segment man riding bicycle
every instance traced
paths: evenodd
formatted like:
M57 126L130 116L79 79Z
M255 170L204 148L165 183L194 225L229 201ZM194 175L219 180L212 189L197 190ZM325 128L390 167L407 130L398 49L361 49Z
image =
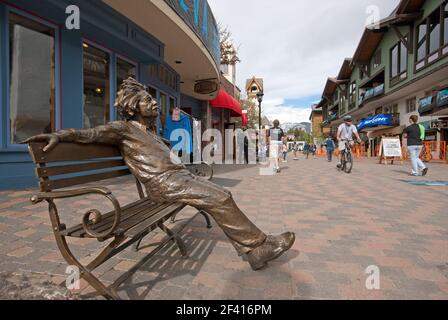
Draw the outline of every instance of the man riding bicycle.
M355 125L353 124L353 120L352 116L345 116L344 119L344 123L339 126L337 136L338 143L340 154L339 162L337 166L338 168L342 168L342 161L343 153L346 148L346 142L347 140L352 148L354 144L353 137L354 135L357 139L358 143L360 143L361 139L357 129Z

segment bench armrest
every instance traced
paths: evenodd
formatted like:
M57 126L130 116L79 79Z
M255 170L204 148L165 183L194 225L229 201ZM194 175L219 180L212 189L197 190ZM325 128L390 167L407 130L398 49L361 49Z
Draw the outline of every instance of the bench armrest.
M98 194L106 196L113 194L108 188L102 187L91 187L89 188L82 188L70 190L63 191L47 192L42 192L32 196L30 200L33 204L37 204L45 200L49 200L69 198L91 194Z
M85 195L94 194L101 195L107 198L111 202L115 209L114 216L114 221L111 227L107 230L103 232L96 232L93 228L95 224L101 222L102 218L102 214L99 210L93 209L88 210L84 215L82 221L82 225L86 233L91 237L100 239L109 237L115 233L121 221L121 206L116 198L108 188L102 187L88 187L86 188L82 188L63 191L47 192L42 192L32 196L30 200L33 204L37 204L45 200L51 202L56 199L60 199L76 197ZM91 220L91 215L95 216Z

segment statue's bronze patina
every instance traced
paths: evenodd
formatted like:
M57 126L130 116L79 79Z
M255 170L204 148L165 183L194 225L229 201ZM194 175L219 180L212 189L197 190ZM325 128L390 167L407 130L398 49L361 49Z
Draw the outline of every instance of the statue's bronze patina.
M255 270L265 267L268 261L275 259L291 248L295 240L295 234L290 232L277 236L268 236L255 226L237 206L230 192L219 186L203 179L195 176L187 170L183 164L172 160L171 152L163 140L155 134L155 121L160 113L156 102L147 91L145 86L130 78L123 82L116 101L116 106L120 114L126 120L113 122L93 129L79 130L72 129L64 130L51 134L42 134L29 139L24 143L37 142L48 142L44 150L46 152L52 149L60 142L70 142L86 144L94 143L118 146L127 165L136 178L144 185L151 200L157 202L177 202L189 205L210 214L221 228L241 255L246 254L251 267Z

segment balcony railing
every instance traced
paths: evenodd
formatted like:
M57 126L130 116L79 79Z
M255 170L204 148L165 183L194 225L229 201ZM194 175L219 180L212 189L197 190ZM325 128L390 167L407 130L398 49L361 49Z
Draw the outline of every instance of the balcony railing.
M433 95L425 97L419 100L419 113L423 116L430 115L434 113L439 112L444 109L448 107L448 88L444 88Z
M329 115L328 119L330 122L333 121L337 120L338 116L337 113L336 113Z
M368 89L365 93L361 95L359 99L359 103L362 104L369 100L373 98L381 95L384 94L385 90L385 85L383 84L380 85L374 88Z
M429 112L431 112L435 105L435 101L436 101L434 96L429 96L419 100L419 113L421 114L425 114Z

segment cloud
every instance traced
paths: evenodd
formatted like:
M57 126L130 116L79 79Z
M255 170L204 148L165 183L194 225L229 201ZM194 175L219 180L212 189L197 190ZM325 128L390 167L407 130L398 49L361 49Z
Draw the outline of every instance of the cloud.
M238 85L244 90L245 80L254 76L264 78L266 115L276 115L280 118L288 118L294 122L309 121L310 105L282 105L288 100L298 100L310 97L320 97L327 78L331 76L336 76L344 59L353 55L369 18L368 11L372 5L378 7L381 18L388 16L398 4L399 0L346 0L342 1L328 0L307 1L303 0L282 0L277 2L265 0L208 0L211 6L217 21L231 30L236 45L240 45L240 57L242 61L237 67ZM306 108L306 112L300 109Z

